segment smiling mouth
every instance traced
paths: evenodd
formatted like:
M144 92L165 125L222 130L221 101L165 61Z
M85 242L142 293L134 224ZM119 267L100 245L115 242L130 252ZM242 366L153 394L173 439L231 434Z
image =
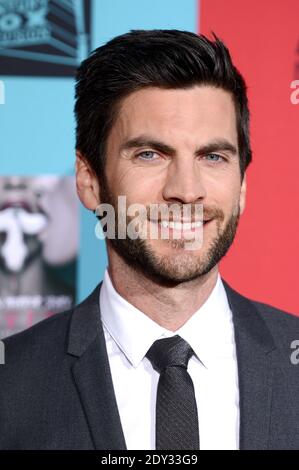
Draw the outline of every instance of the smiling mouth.
M200 221L186 222L159 220L152 220L150 221L156 224L157 224L164 229L168 229L183 232L191 231L195 231L204 226L212 220L213 219L209 219L209 220Z

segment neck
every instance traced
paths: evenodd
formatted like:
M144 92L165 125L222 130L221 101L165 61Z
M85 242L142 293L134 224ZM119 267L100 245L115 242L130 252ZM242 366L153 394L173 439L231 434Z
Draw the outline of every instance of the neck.
M109 253L109 264L108 271L113 285L116 291L124 298L158 324L167 329L173 332L177 330L202 306L209 296L216 284L218 272L218 267L217 265L208 273L190 281L180 283L175 286L169 287L161 286L158 281L150 279L126 264L114 251Z

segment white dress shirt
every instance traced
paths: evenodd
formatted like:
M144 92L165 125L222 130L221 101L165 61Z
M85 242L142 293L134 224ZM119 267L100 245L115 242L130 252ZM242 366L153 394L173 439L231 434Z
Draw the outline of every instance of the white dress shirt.
M155 408L157 388L159 376L145 355L155 340L178 334L190 344L195 354L189 360L188 371L193 381L198 411L199 426L200 450L239 449L239 393L237 364L232 316L224 287L219 274L214 288L206 301L181 328L173 332L162 327L119 295L112 283L107 269L106 269L99 299L102 319L108 355L116 398L125 439L128 450L155 450Z

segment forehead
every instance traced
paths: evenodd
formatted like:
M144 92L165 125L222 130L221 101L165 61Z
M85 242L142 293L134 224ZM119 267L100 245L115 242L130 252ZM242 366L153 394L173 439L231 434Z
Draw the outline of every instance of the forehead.
M110 135L111 140L122 140L135 137L139 134L147 134L153 137L157 135L173 143L185 140L191 143L196 140L196 145L201 137L204 139L225 137L237 141L237 132L235 108L231 94L223 89L210 86L195 86L187 89L164 89L152 87L142 89L132 93L122 101L117 117Z

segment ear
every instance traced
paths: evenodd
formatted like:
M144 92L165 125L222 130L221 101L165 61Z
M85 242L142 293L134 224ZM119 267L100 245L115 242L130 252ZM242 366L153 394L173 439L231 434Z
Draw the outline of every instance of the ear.
M78 149L76 152L76 161L75 165L76 177L76 183L77 193L80 200L85 207L90 210L95 210L100 202L99 197L100 188L99 184L98 179L85 158Z
M247 188L246 179L246 173L244 173L243 182L242 180L240 195L240 215L243 213L246 205L246 192Z

